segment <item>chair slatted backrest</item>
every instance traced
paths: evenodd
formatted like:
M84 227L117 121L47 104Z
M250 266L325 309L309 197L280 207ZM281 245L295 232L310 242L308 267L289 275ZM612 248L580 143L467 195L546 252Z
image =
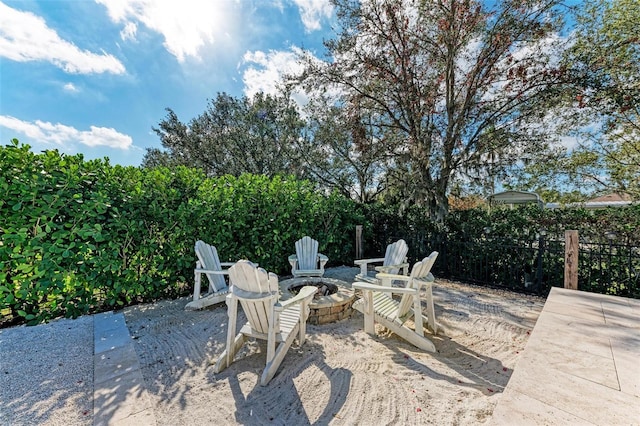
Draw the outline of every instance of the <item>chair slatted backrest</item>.
M201 268L207 270L213 270L220 271L222 268L218 255L217 249L213 246L206 243L198 239L195 244L195 249L196 255L201 264ZM207 273L206 275L211 286L217 291L219 291L226 288L227 286L223 275Z
M269 328L269 320L274 304L278 302L279 290L278 278L276 274L270 273L247 260L240 260L229 268L230 283L232 284L231 291L240 301L243 310L252 329L259 333L267 333Z
M429 281L433 280L430 271L438 255L438 252L434 251L429 256L418 262L413 266L410 277L411 278L406 285L412 288L420 289L420 281ZM408 294L403 294L398 306L397 319L401 319L406 318L413 308L413 296ZM419 311L416 315L422 314Z
M402 238L394 243L388 245L386 251L383 263L383 266L397 265L400 264L405 263L408 250L408 245ZM398 268L387 271L387 273L396 274L399 272L399 268Z
M308 236L306 236L295 243L296 253L298 264L297 270L313 270L318 269L318 255L319 245L317 241Z

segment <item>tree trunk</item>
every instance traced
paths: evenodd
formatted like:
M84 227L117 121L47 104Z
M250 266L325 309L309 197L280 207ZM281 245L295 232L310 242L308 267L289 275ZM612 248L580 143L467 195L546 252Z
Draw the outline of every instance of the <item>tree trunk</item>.
M429 216L432 221L439 224L444 224L445 217L447 216L449 207L448 202L448 198L446 194L446 184L439 183L435 186L435 190L429 191L427 202L429 209Z

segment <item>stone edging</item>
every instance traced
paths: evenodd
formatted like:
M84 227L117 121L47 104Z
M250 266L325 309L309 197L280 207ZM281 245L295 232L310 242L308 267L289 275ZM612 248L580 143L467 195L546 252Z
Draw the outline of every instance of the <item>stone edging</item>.
M107 312L94 315L94 405L93 422L94 426L134 424L142 426L157 424L144 383L138 360L124 317L122 313Z

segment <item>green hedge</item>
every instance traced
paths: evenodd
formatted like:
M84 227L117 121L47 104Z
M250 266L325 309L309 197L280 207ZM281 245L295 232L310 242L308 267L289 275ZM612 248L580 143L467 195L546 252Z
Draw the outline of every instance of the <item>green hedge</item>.
M413 263L436 249L440 254L433 273L440 277L523 291L534 291L545 295L551 286L564 285L564 235L566 230L577 230L581 239L578 280L580 290L640 298L639 268L640 258L638 250L640 246L640 204L625 207L613 207L597 210L587 210L583 208L541 209L536 206L521 206L513 209L503 208L489 210L481 208L451 212L441 228L420 218L420 209L409 209L400 216L385 206L371 206L367 212L370 225L364 244L367 255L383 252L385 245L401 237L409 244L409 262ZM524 284L532 278L536 279L536 285L528 288ZM540 239L543 230L544 238Z
M376 204L367 206L366 213L364 250L367 256L378 254L384 251L387 244L400 238L405 239L409 245L412 262L429 254L434 243L445 243L449 241L475 243L489 239L505 239L513 242L535 240L540 231L544 230L549 240L564 240L565 230L578 230L582 241L588 241L594 243L608 243L607 233L615 233L615 244L635 246L640 246L640 203L621 208L617 207L595 210L580 208L542 209L534 205L519 206L513 209L503 208L492 209L478 208L450 212L444 223L440 226L425 219L425 212L420 208L414 206L399 213L398 208Z
M454 212L450 216L447 221L447 233L450 239L482 238L487 233L492 236L516 239L527 239L533 237L543 229L546 233L547 237L551 239L564 239L565 230L578 230L582 238L595 243L607 242L607 232L615 232L617 244L640 245L640 233L636 230L640 229L640 203L626 207L612 207L594 210L578 208L542 209L534 205L521 206L513 209L503 208L489 210L485 209L476 209Z
M191 294L195 262L194 243L198 238L216 246L223 262L247 258L280 275L289 275L288 256L293 253L295 241L306 234L317 239L332 265L353 265L355 225L364 224L364 257L379 257L389 243L400 238L407 240L411 262L429 254L433 247L448 247L453 241L473 250L461 259L468 263L473 255L493 250L504 254L505 239L517 242L534 239L540 229L546 229L549 239L562 238L566 229L578 229L582 238L595 242L606 242L605 231L615 231L617 244L640 245L640 206L592 211L581 209L544 210L533 207L488 210L480 209L451 212L445 224L439 226L425 219L425 211L415 206L401 211L394 206L378 204L361 206L339 195L319 193L311 183L286 177L253 176L208 178L200 171L186 167L147 169L109 165L108 160L85 161L81 155L67 156L51 150L36 154L15 139L10 146L0 147L0 186L4 195L0 203L0 326L20 323L35 324L60 316L72 317L136 303ZM507 258L506 265L515 264Z
M67 156L51 150L37 155L14 139L12 145L0 148L0 186L5 194L0 203L0 326L22 322L35 324L60 316L71 317L121 306L191 293L195 263L194 244L198 238L216 246L223 260L249 259L278 274L289 274L287 258L294 251L294 241L308 234L320 242L322 251L330 257L330 264L352 263L355 226L365 220L352 201L334 194L322 195L310 183L283 177L269 178L258 176L208 178L200 171L184 167L151 169L111 166L107 160L85 161L81 155Z

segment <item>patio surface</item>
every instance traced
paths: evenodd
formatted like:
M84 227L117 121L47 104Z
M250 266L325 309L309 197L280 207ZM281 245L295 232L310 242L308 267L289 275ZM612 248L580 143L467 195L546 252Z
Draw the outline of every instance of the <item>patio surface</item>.
M514 370L489 417L480 422L495 425L640 425L640 301L553 287L538 318L539 307L527 328L533 329L523 350L521 349ZM130 335L123 313L104 313L72 320L57 320L38 327L18 327L0 331L0 424L154 425L168 420L158 416L153 399L145 388L141 364L134 348L137 336ZM494 309L489 299L458 299L466 304L448 306L450 317L480 319L495 316L511 318L509 312ZM441 379L434 382L440 391L452 383L442 379L454 374L450 379L460 387L460 383L475 384L466 376L456 379L455 372L444 375L431 373ZM197 399L198 392L188 393L189 401ZM170 324L170 318L158 324L162 328ZM434 363L428 365L434 369L439 363L434 355ZM193 320L197 329L203 323ZM367 338L367 345L378 343ZM407 356L400 357L402 363L407 362ZM455 416L457 424L466 424ZM448 355L439 357L446 361ZM157 314L168 312L160 309Z
M617 297L558 288L552 288L523 353L517 363L507 386L493 413L492 425L640 425L640 300Z

